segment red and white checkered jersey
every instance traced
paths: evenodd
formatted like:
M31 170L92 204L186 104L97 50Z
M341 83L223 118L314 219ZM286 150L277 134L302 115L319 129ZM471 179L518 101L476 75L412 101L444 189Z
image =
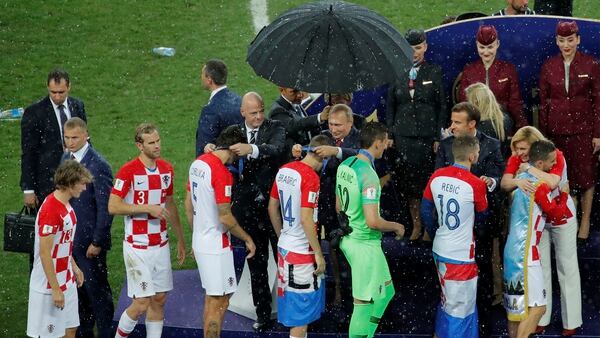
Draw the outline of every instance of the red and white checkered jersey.
M51 250L51 256L57 280L61 290L64 291L73 285L75 280L71 262L72 255L73 241L75 234L77 220L74 211L69 204L66 206L56 198L52 192L45 200L41 206L36 219L36 225L34 251L34 264L30 279L30 288L38 292L49 294L51 293L51 288L44 272L40 256L40 238L52 235L54 236L53 243Z
M483 212L487 207L486 186L484 182L465 168L456 164L435 171L431 177L424 192L423 198L433 202L436 208L439 227L436 232L432 250L436 254L444 258L462 262L474 262L475 246L473 229L475 218L475 212Z
M308 165L300 161L295 161L282 166L277 173L270 195L271 197L280 201L280 206L283 223L280 237L277 245L283 249L298 253L313 253L301 223L301 208L313 208L315 212L313 218L316 224L316 215L320 183L320 179L317 173Z
M192 246L195 251L202 253L217 254L231 250L230 238L230 234L226 227L220 223L217 204L231 203L233 176L217 156L211 153L200 155L190 166L187 190L191 192L194 211L193 220L193 231Z
M568 183L567 166L565 158L562 152L558 149L556 149L556 162L552 168L547 173L556 175L560 177L559 186L552 191L551 197L555 198L559 196L561 192L561 188L565 187ZM522 162L520 158L516 155L512 155L508 160L504 173L513 174L516 178L519 167ZM567 205L572 215L576 215L576 210L575 205L569 194ZM552 223L548 222L553 226L559 226L567 223L565 221L553 221Z
M166 198L173 195L173 186L174 174L172 166L169 162L161 159L156 159L156 168L152 169L146 168L141 159L137 158L123 165L117 174L111 193L122 198L125 203L139 205L160 205L165 207ZM136 248L145 249L149 246L164 245L168 242L167 226L166 221L146 213L135 214L124 217L125 231L125 241Z

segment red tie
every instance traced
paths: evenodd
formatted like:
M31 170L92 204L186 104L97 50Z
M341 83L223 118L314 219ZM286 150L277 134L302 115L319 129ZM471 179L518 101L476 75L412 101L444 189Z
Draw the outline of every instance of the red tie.
M342 143L343 143L343 139L337 139L335 140L335 144L337 147L341 147Z

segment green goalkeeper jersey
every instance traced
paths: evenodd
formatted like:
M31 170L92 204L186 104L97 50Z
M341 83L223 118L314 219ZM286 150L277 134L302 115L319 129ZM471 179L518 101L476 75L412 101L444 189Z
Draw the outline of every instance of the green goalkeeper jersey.
M340 202L340 209L345 212L349 220L349 224L353 230L349 236L358 239L381 239L382 233L378 230L371 229L367 226L363 209L363 204L377 204L378 213L381 192L381 188L378 176L370 163L355 156L347 159L340 164L337 171L336 180L336 195Z

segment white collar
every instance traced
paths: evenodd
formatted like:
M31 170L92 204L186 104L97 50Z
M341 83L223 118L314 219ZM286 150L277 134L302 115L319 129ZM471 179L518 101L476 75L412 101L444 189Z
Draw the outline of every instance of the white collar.
M219 92L222 90L227 88L227 86L225 85L222 86L212 91L211 92L209 99L209 101Z
M72 154L78 162L81 162L89 147L89 143L87 142L86 142L83 147L78 150L77 151L72 153Z

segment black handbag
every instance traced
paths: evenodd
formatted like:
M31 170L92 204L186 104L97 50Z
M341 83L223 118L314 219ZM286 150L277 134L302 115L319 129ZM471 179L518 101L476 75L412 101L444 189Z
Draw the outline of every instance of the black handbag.
M32 253L34 244L35 237L34 228L35 230L36 211L35 209L31 209L24 206L20 212L10 212L5 214L4 221L4 251L27 253Z

